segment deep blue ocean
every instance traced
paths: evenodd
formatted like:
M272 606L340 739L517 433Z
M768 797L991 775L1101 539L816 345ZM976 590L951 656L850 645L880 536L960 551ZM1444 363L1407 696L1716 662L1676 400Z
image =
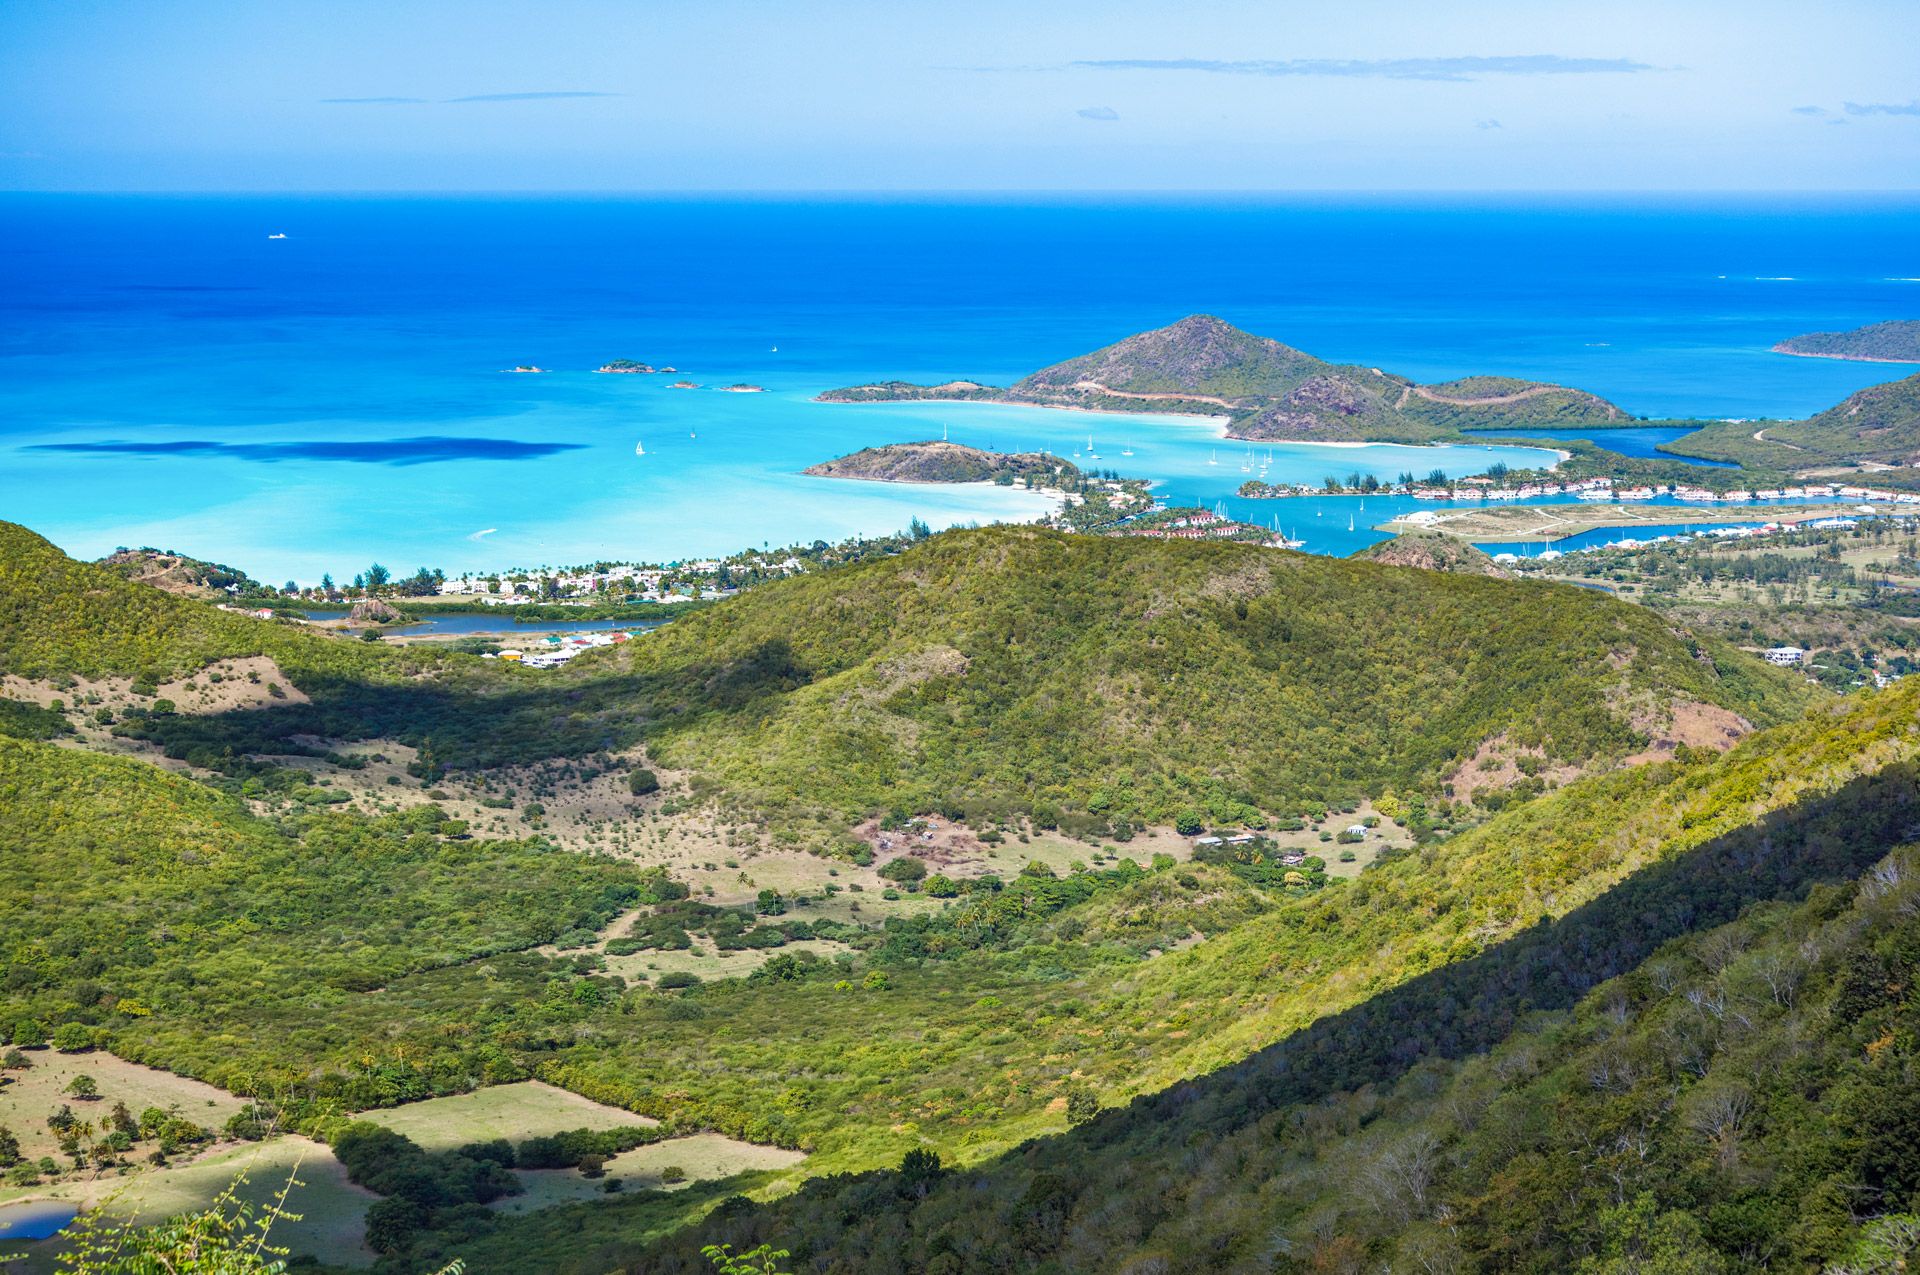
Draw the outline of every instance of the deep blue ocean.
M1898 199L1193 198L816 200L158 197L0 195L0 516L28 524L78 555L145 543L230 562L272 581L349 575L375 559L400 572L697 556L757 545L1035 514L1037 499L1006 492L808 480L797 470L863 445L938 436L1004 449L1042 447L1160 481L1162 494L1278 523L1328 553L1358 549L1400 501L1234 501L1254 462L1211 423L981 406L812 404L820 389L877 378L1009 380L1042 365L1202 310L1318 354L1431 380L1492 372L1589 388L1641 416L1792 417L1913 369L1769 354L1785 335L1920 315L1920 200ZM1324 448L1274 446L1270 481L1484 469L1489 449ZM589 369L620 356L678 368L677 376L602 377ZM767 386L768 394L719 393L735 381ZM554 370L540 376L503 373L518 362Z

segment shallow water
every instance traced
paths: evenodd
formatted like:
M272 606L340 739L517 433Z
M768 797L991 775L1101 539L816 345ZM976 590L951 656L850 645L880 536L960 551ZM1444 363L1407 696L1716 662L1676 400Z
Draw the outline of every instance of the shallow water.
M232 562L271 582L350 576L374 560L402 572L703 556L752 546L1038 514L1045 502L1011 490L874 484L803 478L804 466L870 444L941 436L1002 449L1045 447L1096 466L1159 480L1168 497L1266 514L1232 492L1251 476L1280 482L1530 463L1538 453L1276 447L1266 474L1210 422L960 405L832 406L809 401L820 389L879 378L1011 380L1030 369L1201 310L1324 356L1433 380L1486 372L1576 384L1647 416L1796 416L1906 369L1768 354L1783 335L1910 315L1919 302L1920 205L1910 199L1805 200L1173 199L903 201L60 197L0 195L0 511L86 556L144 543ZM1317 551L1350 552L1380 535L1324 516L1294 529ZM597 376L589 369L618 356L677 366L677 376ZM523 361L558 370L539 376L501 372ZM718 392L736 381L768 386L765 395Z
M1638 524L1628 527L1615 526L1595 529L1549 541L1501 542L1479 543L1477 547L1490 554L1510 553L1522 557L1532 557L1549 550L1564 552L1614 545L1629 541L1643 543L1659 537L1703 534L1714 530L1758 527L1764 524L1752 522L1664 524Z
M1733 468L1735 463L1683 456L1658 450L1660 444L1672 442L1694 431L1691 427L1663 427L1648 426L1610 429L1568 429L1466 430L1467 435L1524 435L1528 437L1561 440L1586 440L1624 456L1669 460L1706 468Z
M0 1204L0 1242L46 1239L60 1232L78 1216L78 1210L69 1202L54 1200L31 1200L17 1203Z

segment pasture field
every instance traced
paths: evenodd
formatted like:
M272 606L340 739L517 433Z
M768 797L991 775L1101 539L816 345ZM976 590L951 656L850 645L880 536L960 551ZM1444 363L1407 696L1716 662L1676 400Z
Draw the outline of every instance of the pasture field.
M520 1171L518 1175L528 1188L524 1194L503 1199L494 1206L498 1211L519 1214L550 1206L606 1198L605 1181L618 1179L626 1189L675 1189L680 1184L663 1182L662 1172L671 1166L683 1170L684 1182L709 1181L753 1170L781 1170L797 1165L806 1157L800 1152L741 1141L717 1134L701 1134L654 1143L622 1153L606 1162L604 1179L587 1179L573 1169Z
M326 1146L302 1137L288 1135L258 1144L227 1145L189 1163L0 1193L0 1202L22 1198L69 1200L84 1211L100 1210L148 1224L179 1213L203 1209L230 1187L260 1210L274 1203L292 1178L298 1183L287 1194L286 1208L300 1220L283 1220L272 1229L271 1242L297 1256L310 1256L337 1266L369 1266L374 1255L361 1244L367 1208L379 1197L347 1182L344 1170ZM24 1254L18 1267L6 1267L10 1275L42 1275L53 1270L63 1242L58 1237L34 1244L0 1245L0 1260Z
M468 1144L502 1138L517 1141L583 1128L599 1130L628 1126L656 1126L658 1120L602 1104L542 1082L532 1080L484 1088L468 1093L365 1112L355 1117L393 1129L429 1151L452 1150Z
M218 1133L228 1118L245 1106L245 1100L213 1086L120 1059L102 1051L66 1054L47 1049L25 1051L32 1064L29 1068L0 1073L8 1083L0 1083L0 1126L11 1128L20 1141L22 1154L30 1159L59 1154L59 1148L45 1121L63 1105L70 1106L77 1117L99 1123L117 1102L124 1102L136 1119L148 1106L177 1111L180 1117ZM98 1091L97 1098L82 1101L66 1091L78 1076L91 1077Z

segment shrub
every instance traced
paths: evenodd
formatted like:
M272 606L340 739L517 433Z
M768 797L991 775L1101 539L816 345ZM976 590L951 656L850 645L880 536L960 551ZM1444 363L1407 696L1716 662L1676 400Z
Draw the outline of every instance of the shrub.
M662 990L674 990L693 987L700 984L701 979L696 975L686 971L673 971L661 975L655 982L655 986Z
M61 1025L52 1036L53 1048L64 1053L81 1052L93 1047L92 1031L82 1024L71 1022Z
M651 769L639 768L630 773L628 779L629 791L636 796L645 796L657 792L661 786L657 776Z
M679 1165L667 1165L661 1170L660 1179L663 1184L673 1184L685 1181L687 1177L686 1171Z
M879 876L903 884L921 881L928 876L928 871L924 862L910 856L901 856L890 861L879 870Z

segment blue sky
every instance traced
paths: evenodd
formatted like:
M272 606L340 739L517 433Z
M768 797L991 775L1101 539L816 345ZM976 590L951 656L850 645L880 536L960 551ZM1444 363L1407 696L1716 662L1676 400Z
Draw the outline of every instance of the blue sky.
M941 2L845 0L458 0L5 0L0 3L0 190L702 190L1913 189L1920 184L1920 8L1913 0L1619 0L1613 3L1363 0Z

